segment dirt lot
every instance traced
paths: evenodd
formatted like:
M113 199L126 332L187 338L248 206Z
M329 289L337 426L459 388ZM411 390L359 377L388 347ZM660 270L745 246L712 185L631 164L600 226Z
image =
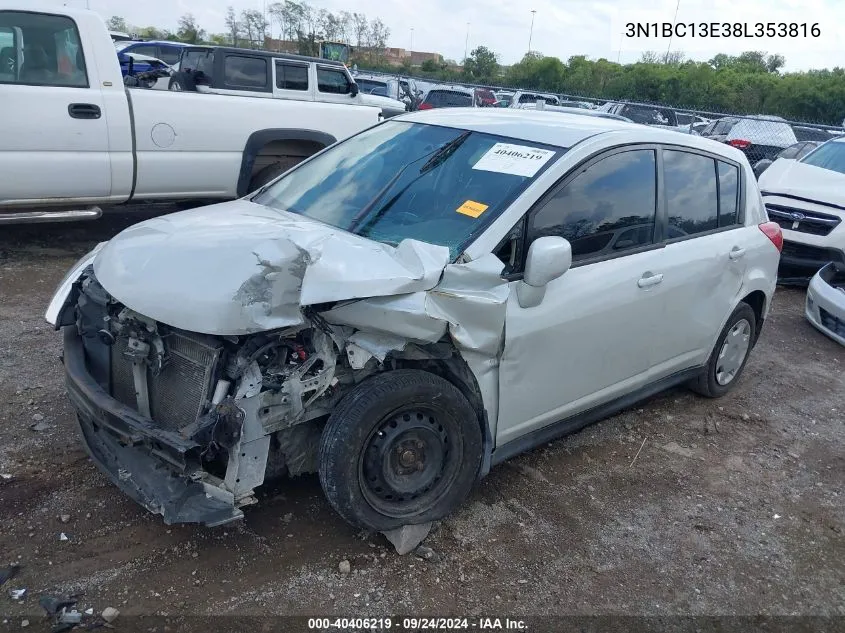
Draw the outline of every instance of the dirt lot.
M437 562L395 555L382 536L358 533L336 517L324 500L316 476L269 484L242 523L215 529L164 525L112 487L87 458L76 435L73 413L64 395L59 336L43 320L45 305L66 269L96 242L106 239L138 217L121 216L82 225L4 227L0 233L0 472L13 478L0 480L0 562L23 564L22 572L0 591L0 629L19 630L24 619L35 629L45 626L37 601L40 594L81 594L80 609L117 607L125 624L135 615L168 617L170 630L186 628L191 616L453 614L482 616L579 614L716 615L845 615L845 398L845 349L815 331L803 318L803 290L779 290L770 318L738 388L722 401L707 401L680 388L495 469L458 513L438 526L426 542L441 558ZM7 589L27 587L25 601L12 602ZM352 573L344 578L337 570L339 561L350 560Z

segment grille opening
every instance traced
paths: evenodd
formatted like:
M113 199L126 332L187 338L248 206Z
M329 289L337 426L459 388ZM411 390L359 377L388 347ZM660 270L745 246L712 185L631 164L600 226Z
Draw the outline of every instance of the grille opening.
M841 223L841 219L836 216L808 210L773 204L767 204L766 209L771 220L778 223L784 229L813 235L826 236Z
M175 431L193 422L202 414L209 399L212 381L222 349L199 338L180 332L168 332L163 338L168 360L157 376L147 368L147 378L151 415L152 419L162 428ZM127 338L119 338L111 348L111 396L137 411L137 402L131 361L124 354L127 348Z

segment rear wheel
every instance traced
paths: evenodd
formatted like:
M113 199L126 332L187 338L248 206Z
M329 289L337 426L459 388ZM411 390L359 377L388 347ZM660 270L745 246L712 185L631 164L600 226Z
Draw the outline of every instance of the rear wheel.
M331 415L322 435L319 460L319 470L322 487L331 505L348 523L376 531L382 531L440 519L452 512L467 496L477 476L482 454L482 437L476 413L458 389L446 380L430 373L416 370L396 370L377 375L353 388Z
M721 333L712 351L705 371L689 385L695 392L708 397L721 397L734 387L745 366L754 341L757 324L754 311L747 303L741 303L731 315Z

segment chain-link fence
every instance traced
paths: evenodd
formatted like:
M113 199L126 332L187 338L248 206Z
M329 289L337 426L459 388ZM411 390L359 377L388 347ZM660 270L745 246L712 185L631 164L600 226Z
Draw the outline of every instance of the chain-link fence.
M633 100L610 100L594 96L544 92L512 86L483 85L464 82L444 82L418 76L355 69L354 73L366 87L382 81L396 87L398 98L405 98L411 108L426 107L426 97L436 85L435 92L450 91L464 94L467 98L447 105L466 105L520 108L538 108L566 111L581 111L585 114L625 119L636 123L670 128L679 132L698 135L729 144L745 153L758 175L777 157L799 158L822 143L845 133L844 127L790 120L765 114L740 114L677 106L673 104L640 102ZM431 107L443 107L432 99Z

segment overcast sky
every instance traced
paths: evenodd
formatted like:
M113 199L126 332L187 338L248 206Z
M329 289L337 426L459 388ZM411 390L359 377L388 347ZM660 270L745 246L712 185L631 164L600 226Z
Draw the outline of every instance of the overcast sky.
M495 51L504 65L519 61L528 49L532 10L536 10L531 49L566 60L569 56L582 54L594 59L602 57L623 63L636 61L644 50L667 51L669 40L623 41L623 23L632 20L640 22L673 21L678 0L314 0L309 3L317 8L363 12L371 18L380 17L390 29L389 45L409 49L413 39L413 50L438 52L446 58L462 60L468 31L470 49L483 44ZM786 57L786 71L845 66L845 38L834 31L845 25L845 2L839 0L680 0L677 18L678 23L723 21L756 23L771 22L819 23L821 38L803 37L795 39L705 39L673 38L670 49L684 51L689 58L705 61L717 53L735 54L745 50L762 50ZM231 4L236 9L262 9L265 3L261 0L51 0L65 4L88 5L105 17L120 15L131 24L142 26L151 25L174 30L181 14L192 12L206 32L223 32L226 7Z

